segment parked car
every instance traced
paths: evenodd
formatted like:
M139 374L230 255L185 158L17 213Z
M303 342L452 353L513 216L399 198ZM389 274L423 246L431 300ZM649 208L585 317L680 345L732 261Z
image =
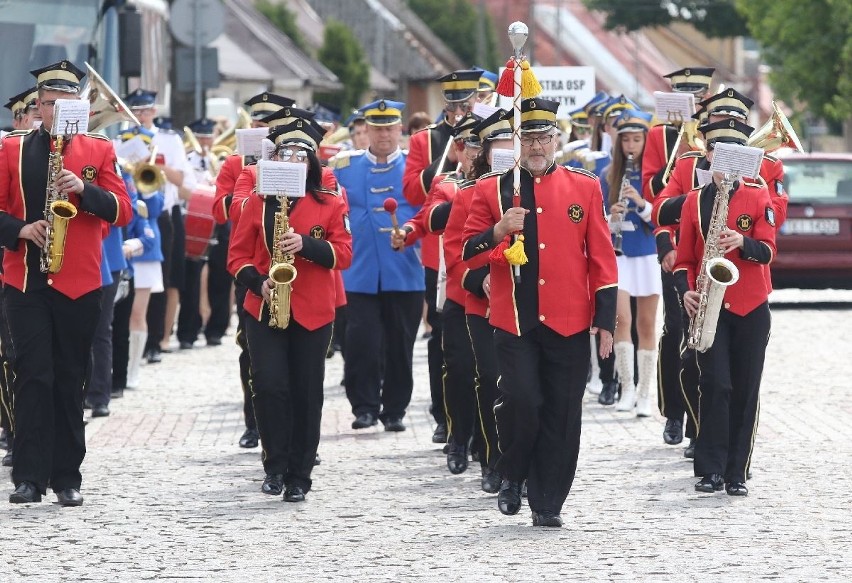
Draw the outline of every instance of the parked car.
M777 238L778 254L771 267L773 287L824 288L852 289L852 154L804 153L781 154L785 170L785 188L789 196L787 220L780 228Z

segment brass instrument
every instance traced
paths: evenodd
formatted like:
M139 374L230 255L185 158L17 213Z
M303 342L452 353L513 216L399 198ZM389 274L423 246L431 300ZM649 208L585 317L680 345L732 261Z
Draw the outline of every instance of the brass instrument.
M696 290L700 295L698 310L690 321L687 339L687 347L704 353L713 346L722 301L727 287L737 282L740 274L733 262L723 257L718 244L720 232L727 228L727 220L730 192L736 176L726 174L716 193L707 234L705 238L705 246L701 264L696 280Z
M614 235L613 248L616 256L623 256L623 240L622 223L625 217L622 213L615 213L611 215L612 229ZM624 193L625 189L630 183L630 176L634 171L633 153L630 153L627 158L624 170L618 202L621 203L626 203L627 199Z
M747 146L757 147L763 149L767 154L783 147L791 148L797 151L805 152L799 139L785 115L781 112L776 103L772 101L773 113L764 125L754 131L747 141Z
M65 138L62 134L53 138L55 148L50 152L48 162L49 166L48 171L44 217L49 224L46 230L45 243L41 250L40 261L40 272L54 274L60 272L63 262L66 238L69 221L77 215L77 208L68 200L68 196L57 189L55 185L55 181L58 175L63 169L63 159L62 155Z
M237 113L238 118L235 124L216 138L213 143L210 149L210 153L219 160L221 160L232 154L236 151L237 144L236 139L236 129L246 129L252 127L252 121L250 115L242 108L238 108Z
M135 125L140 125L138 119L92 67L86 62L86 67L88 71L88 82L81 93L82 99L88 99L90 106L89 131L96 132L116 123L127 121Z
M280 250L278 244L283 235L289 231L289 202L287 196L278 196L279 210L275 214L273 228L273 247L271 255L271 264L268 276L275 284L269 294L269 327L284 329L288 327L291 315L290 300L293 282L297 276L297 270L294 264L294 255L290 253L285 253Z
M143 195L147 195L162 189L165 187L165 177L162 170L155 164L157 153L157 146L153 146L151 156L148 161L139 163L127 168L131 173L138 192Z
M202 156L204 152L202 147L192 130L188 126L184 126L183 130L184 134L183 145L187 154L192 151L193 151Z
M692 150L705 151L705 146L703 140L698 137L698 120L681 121L679 132L671 154L667 162L663 178L663 183L666 184L670 177L676 160L678 156L678 152L681 141L685 137L689 146Z

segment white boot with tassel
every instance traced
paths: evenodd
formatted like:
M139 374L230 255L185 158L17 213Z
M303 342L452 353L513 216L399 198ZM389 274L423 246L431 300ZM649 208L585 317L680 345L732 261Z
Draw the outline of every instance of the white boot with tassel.
M143 331L131 330L129 336L128 360L127 375L127 388L136 389L139 385L139 371L144 352L147 339L147 331Z
M638 396L636 412L638 417L648 417L652 416L654 407L654 398L656 395L656 391L652 392L651 387L656 378L657 366L657 350L649 350L641 349L637 351L638 365Z
M636 392L633 381L634 363L634 352L632 343L623 341L615 343L615 365L621 387L621 397L615 406L615 411L626 412L633 412L636 404Z

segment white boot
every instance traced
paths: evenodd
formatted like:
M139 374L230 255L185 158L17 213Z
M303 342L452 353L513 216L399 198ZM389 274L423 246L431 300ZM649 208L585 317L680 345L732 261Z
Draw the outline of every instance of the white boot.
M128 362L127 375L127 388L136 389L139 385L139 371L147 339L147 331L137 331L131 330L129 336Z
M597 350L595 336L590 336L591 348L591 377L586 387L589 393L595 395L599 395L602 390L602 383L600 379L600 368L597 357Z
M617 342L615 345L615 367L619 377L619 381L621 385L621 397L615 406L615 411L629 412L633 412L636 402L636 392L633 381L634 360L633 345L631 342Z
M637 351L639 380L638 381L638 396L636 414L640 417L649 417L653 415L655 392L651 392L651 386L656 378L657 366L657 354L656 350L647 350L641 349Z

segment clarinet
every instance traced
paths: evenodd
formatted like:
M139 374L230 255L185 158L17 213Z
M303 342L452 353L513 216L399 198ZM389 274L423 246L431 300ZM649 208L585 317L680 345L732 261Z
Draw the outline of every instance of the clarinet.
M615 213L611 215L612 229L614 236L613 246L616 256L623 256L623 240L622 223L625 216L621 213ZM624 194L626 186L630 185L630 177L634 171L633 154L628 154L626 165L624 171L618 203L626 203L627 199Z

